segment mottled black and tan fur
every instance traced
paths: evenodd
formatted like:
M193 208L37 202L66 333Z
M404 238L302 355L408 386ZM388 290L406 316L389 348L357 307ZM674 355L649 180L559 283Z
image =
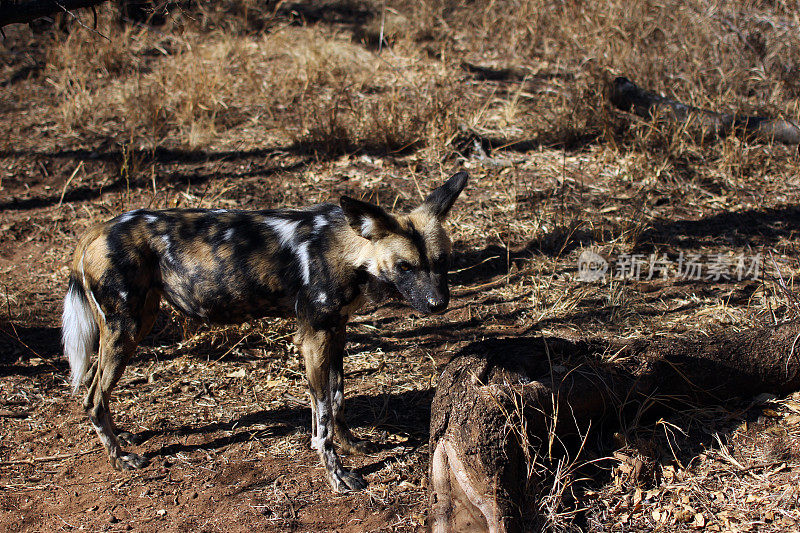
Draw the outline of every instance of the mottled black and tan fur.
M468 174L461 171L431 193L421 206L404 216L392 216L378 206L343 196L339 205L321 204L309 208L254 211L179 209L157 211L135 210L91 228L80 240L73 259L62 324L64 348L72 370L72 384L77 389L82 382L89 387L84 406L115 467L124 470L145 466L146 458L122 451L111 417L108 399L138 343L152 328L162 298L185 315L216 323L235 323L262 316L296 316L299 327L294 341L304 358L312 405L312 445L318 452L335 491L355 490L366 486L359 474L343 469L333 446L334 436L345 451L358 451L363 446L353 438L343 418L343 357L347 319L367 300L378 301L393 294L402 296L418 311L428 313L443 311L449 303L447 276L451 246L443 221L466 183ZM90 368L90 358L96 348L99 355Z

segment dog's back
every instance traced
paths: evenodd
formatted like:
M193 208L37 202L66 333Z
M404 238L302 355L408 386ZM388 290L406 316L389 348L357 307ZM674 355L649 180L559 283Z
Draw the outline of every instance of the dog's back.
M326 307L341 307L356 297L355 291L346 289L356 281L356 274L342 267L340 255L345 252L342 234L350 231L341 207L331 204L321 204L308 209L251 211L227 210L195 210L132 211L97 226L80 241L73 264L73 272L83 272L93 293L105 300L118 299L124 302L155 289L174 307L188 316L213 322L234 323L254 317L270 315L283 316L294 313L299 292L312 294L317 303Z

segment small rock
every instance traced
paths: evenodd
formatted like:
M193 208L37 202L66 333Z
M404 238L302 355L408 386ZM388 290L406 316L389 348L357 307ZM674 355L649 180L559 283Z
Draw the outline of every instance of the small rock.
M694 519L691 525L694 528L704 528L706 523L705 516L701 513L696 513L694 517Z
M400 490L403 491L416 489L417 487L411 483L407 481L403 481L396 487Z
M241 368L233 372L227 374L226 377L233 378L243 378L247 375L244 368Z

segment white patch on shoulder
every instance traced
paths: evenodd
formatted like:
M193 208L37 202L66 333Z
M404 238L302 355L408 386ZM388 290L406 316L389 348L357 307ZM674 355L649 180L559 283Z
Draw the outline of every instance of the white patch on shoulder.
M225 231L223 238L225 241L229 241L233 236L234 232L234 228L230 228Z
M171 252L171 243L170 239L168 235L165 234L161 236L161 240L164 246L164 255L165 259L169 262L175 262Z
M314 231L318 231L328 226L329 225L329 221L322 215L317 215L314 219Z
M319 292L315 301L318 303L322 304L326 304L328 301L328 297L326 293L324 292Z
M148 214L144 216L146 222L148 223L152 223L156 221L157 219L158 218L154 215Z
M218 214L224 213L228 211L227 209L214 209L210 211L211 213Z
M298 259L300 262L302 270L302 274L304 282L307 286L310 282L310 269L309 244L306 240L298 246L296 251Z
M291 246L296 236L296 232L299 225L299 221L288 220L279 218L266 218L265 223L274 230L278 237L279 241L282 246Z
M278 218L266 218L264 223L274 230L282 247L290 248L294 253L297 258L301 270L301 274L305 285L310 284L311 270L309 248L309 241L298 242L297 235L297 229L301 222Z

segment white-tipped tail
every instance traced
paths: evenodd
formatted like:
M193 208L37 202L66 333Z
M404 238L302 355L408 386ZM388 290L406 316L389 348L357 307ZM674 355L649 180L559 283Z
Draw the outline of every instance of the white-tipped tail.
M88 368L91 355L97 342L99 330L83 287L77 279L71 277L68 290L65 298L62 319L62 339L65 354L68 358L71 370L71 379L73 391L77 391Z

